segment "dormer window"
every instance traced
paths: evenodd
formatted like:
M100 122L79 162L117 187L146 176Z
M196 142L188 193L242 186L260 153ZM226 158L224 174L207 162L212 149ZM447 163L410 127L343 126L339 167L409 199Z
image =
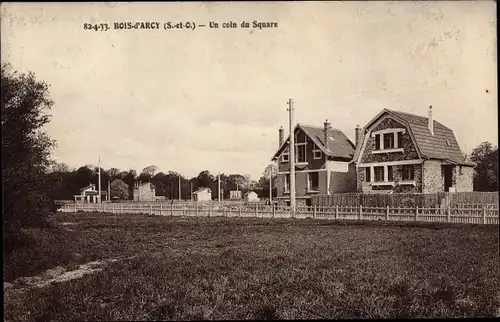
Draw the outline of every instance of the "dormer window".
M393 128L391 129L386 129L372 132L371 136L375 138L375 148L373 152L375 154L379 153L400 152L404 152L403 145L403 134L407 131L403 128Z
M296 147L296 163L306 163L307 161L306 149L307 145L305 144L297 144Z

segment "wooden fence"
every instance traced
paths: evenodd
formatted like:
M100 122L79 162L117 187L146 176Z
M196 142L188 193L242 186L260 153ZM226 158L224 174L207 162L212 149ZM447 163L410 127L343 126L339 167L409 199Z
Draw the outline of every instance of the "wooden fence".
M370 220L403 221L438 222L472 224L488 224L499 225L499 205L463 206L454 206L446 208L396 207L387 206L381 207L346 206L337 205L332 207L326 206L296 207L295 218L335 219L340 220ZM203 216L210 217L214 216L235 217L284 218L292 218L291 207L274 205L267 206L262 204L230 205L211 203L202 204L192 203L181 204L177 203L164 204L160 203L143 204L139 203L123 203L83 204L75 203L71 205L65 204L60 211L67 212L104 212L116 214L144 214L164 216Z
M442 192L440 193L407 193L385 194L349 193L334 194L330 195L319 195L313 196L311 201L312 205L321 206L347 206L382 207L386 206L395 207L399 206L408 207L435 208L464 205L469 205L473 207L477 205L488 204L493 204L498 206L499 202L499 192L464 192L448 193Z

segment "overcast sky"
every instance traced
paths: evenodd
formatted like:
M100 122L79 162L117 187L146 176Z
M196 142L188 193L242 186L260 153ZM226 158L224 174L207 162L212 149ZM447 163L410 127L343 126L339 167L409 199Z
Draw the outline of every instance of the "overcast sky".
M104 168L136 169L139 173L146 165L157 165L161 171L177 171L187 176L195 176L201 171L248 174L257 180L278 146L278 129L281 125L288 131L287 99L295 99L295 122L321 126L325 119L352 139L356 124L363 126L385 107L426 116L429 104L433 106L435 119L453 129L463 152L468 153L482 141L498 142L497 112L496 5L493 1L463 2L406 2L254 3L72 4L2 4L1 37L2 60L21 72L33 71L37 77L51 85L50 92L55 103L47 132L59 143L52 156L74 167L96 162L100 154ZM135 21L191 21L197 24L234 21L239 25L244 21L277 21L278 29L245 29L147 30L113 30L98 32L83 29L83 23Z

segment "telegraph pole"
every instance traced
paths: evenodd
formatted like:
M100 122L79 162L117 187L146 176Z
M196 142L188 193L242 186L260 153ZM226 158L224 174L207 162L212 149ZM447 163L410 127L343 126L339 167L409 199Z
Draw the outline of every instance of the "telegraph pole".
M269 195L270 203L272 203L272 179L273 171L271 166L270 170L269 179Z
M99 155L98 162L98 181L99 179L98 183L99 197L98 195L99 204L101 204L101 172L100 161L100 157Z
M178 183L179 187L179 191L178 200L181 201L181 179L180 174L178 178L179 182Z
M296 207L296 203L295 196L296 198L295 183L295 150L294 129L293 110L294 112L293 104L293 100L290 98L288 102L289 108L288 107L289 115L289 133L290 137L289 148L290 156L289 154L290 174L290 205L292 213L292 218L295 218Z
M220 190L220 174L218 174L218 200L219 204L221 200L220 192L221 188Z

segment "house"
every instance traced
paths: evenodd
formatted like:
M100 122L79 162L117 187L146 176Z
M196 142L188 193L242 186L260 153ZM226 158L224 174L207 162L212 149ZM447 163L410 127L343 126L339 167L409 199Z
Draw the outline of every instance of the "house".
M95 189L95 184L89 184L89 185L81 189L80 190L80 194L78 195L74 195L74 198L75 202L96 203L100 202L99 201L99 191ZM107 194L105 191L101 191L101 201L103 197L103 195L106 200Z
M136 182L134 187L133 194L133 200L136 201L154 201L156 200L156 196L155 187L152 183L148 182L144 183Z
M362 129L358 127L356 131L356 137L359 142L352 163L356 165L357 173L357 189L361 192L401 192L424 193L449 192L464 192L473 191L473 171L474 164L463 155L452 130L434 119L432 113L432 105L428 111L428 118L398 111L384 109L376 116Z
M244 200L247 202L255 202L259 201L258 194L253 191L249 191L244 194Z
M230 193L230 199L233 200L238 200L242 199L241 192L240 190L231 190Z
M211 201L212 197L211 195L212 193L210 188L209 188L204 187L197 190L192 193L192 200L195 201Z
M356 173L354 165L349 166L355 151L355 146L343 132L330 126L330 123L326 120L323 127L312 126L297 124L294 129L295 157L295 170L296 204L310 204L311 196L317 194L326 194L346 192L352 192L356 190ZM277 186L277 200L290 203L290 166L289 137L284 141L283 129L279 128L279 148L271 159L277 162L278 167Z

